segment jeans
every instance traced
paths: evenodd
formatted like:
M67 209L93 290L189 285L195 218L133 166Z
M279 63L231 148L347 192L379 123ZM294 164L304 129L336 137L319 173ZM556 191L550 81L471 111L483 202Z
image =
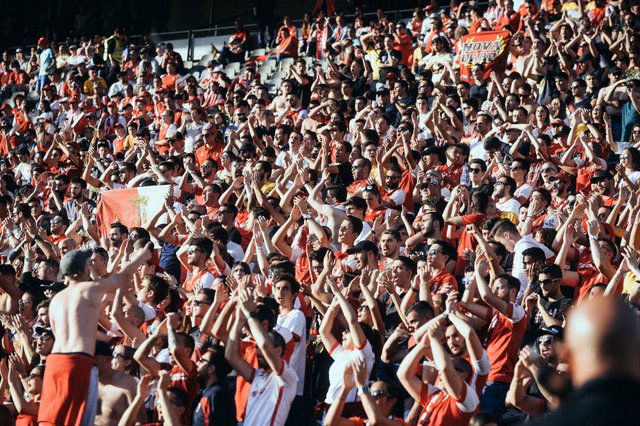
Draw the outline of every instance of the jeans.
M487 382L480 397L480 407L481 411L489 413L499 419L501 418L506 408L505 402L506 396L511 383L505 382L491 382Z

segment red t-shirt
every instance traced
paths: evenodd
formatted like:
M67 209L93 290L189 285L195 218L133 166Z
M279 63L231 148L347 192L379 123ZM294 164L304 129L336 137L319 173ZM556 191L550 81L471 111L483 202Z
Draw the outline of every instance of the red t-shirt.
M517 361L520 345L527 327L524 309L512 303L509 303L508 311L506 317L494 309L487 333L486 342L486 351L491 363L491 368L487 380L490 381L509 382L513 379L514 368Z

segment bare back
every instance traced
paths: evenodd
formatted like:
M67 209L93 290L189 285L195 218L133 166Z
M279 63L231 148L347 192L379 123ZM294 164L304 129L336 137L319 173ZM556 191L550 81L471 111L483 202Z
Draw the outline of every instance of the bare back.
M95 351L97 327L100 304L95 296L95 282L81 282L71 284L52 299L49 312L52 329L55 339L52 353L83 353L93 356Z

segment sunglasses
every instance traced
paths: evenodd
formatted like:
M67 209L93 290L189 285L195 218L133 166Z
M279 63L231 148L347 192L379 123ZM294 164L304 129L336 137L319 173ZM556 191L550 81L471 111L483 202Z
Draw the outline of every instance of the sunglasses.
M552 336L542 336L537 339L537 343L541 345L543 344L545 345L549 345L553 343L554 339L554 337Z
M391 394L381 389L374 389L376 390L371 390L371 393L372 397L376 398L384 396L391 398L393 397Z
M469 172L473 174L477 173L481 173L482 171L481 169L477 168L471 168L470 167Z
M427 252L428 255L434 255L443 254L443 252L439 250L435 249L432 249Z

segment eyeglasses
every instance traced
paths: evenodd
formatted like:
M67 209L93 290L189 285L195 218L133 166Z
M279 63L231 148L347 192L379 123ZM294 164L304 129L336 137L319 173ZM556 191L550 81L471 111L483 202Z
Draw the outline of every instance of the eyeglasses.
M541 345L549 345L553 343L554 339L554 337L552 336L547 336L549 335L545 336L542 336L537 339L537 343Z
M481 173L483 171L479 168L471 168L470 167L469 172L473 174L477 173Z

